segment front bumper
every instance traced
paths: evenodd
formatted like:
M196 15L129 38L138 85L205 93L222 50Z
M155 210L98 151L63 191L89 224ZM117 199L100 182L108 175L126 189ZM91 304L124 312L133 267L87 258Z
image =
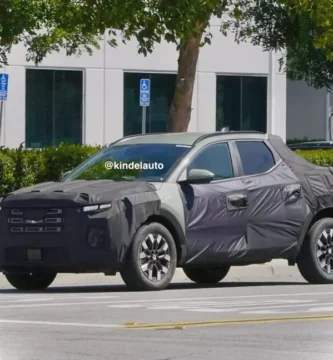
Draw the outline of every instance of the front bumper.
M107 211L90 214L84 213L80 207L66 208L2 208L0 212L0 271L5 272L48 271L62 273L107 272L119 269L120 265L118 258L119 250L111 237L109 217ZM92 230L96 236L90 236L90 242L88 238Z

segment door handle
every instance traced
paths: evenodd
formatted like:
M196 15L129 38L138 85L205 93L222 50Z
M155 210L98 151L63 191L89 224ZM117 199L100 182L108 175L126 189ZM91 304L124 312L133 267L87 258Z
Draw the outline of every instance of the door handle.
M296 201L300 199L302 195L302 190L300 185L296 184L297 185L294 184L290 185L289 185L284 188L282 194L283 194L283 198L285 202L291 202Z
M248 207L249 206L248 201L248 197L243 193L239 194L231 194L227 196L227 206L228 210L235 210L244 209Z

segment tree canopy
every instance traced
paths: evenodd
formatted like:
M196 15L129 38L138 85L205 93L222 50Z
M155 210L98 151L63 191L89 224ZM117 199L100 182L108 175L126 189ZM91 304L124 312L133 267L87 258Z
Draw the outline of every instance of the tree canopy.
M304 80L308 85L318 88L326 88L331 89L333 85L333 29L332 25L333 19L333 0L288 0L268 1L264 0L250 1L245 0L242 4L242 14L234 24L233 29L236 35L236 41L240 42L250 40L252 44L262 46L264 50L284 50L285 56L280 61L281 67L283 67L289 79L294 80Z
M286 57L280 60L290 79L304 80L311 86L332 88L333 79L333 0L138 0L1 0L0 5L0 64L6 64L8 55L13 45L23 43L27 49L27 59L39 64L48 53L65 48L67 55L81 54L83 51L91 54L99 45L100 38L108 31L110 46L116 46L119 39L126 42L134 37L138 42L138 52L146 55L154 51L155 44L165 41L176 44L179 54L177 83L170 111L169 124L171 131L186 131L190 119L192 99L198 56L202 46L213 41L209 25L210 19L214 16L220 20L222 34L234 34L237 42L248 41L267 50L286 50Z

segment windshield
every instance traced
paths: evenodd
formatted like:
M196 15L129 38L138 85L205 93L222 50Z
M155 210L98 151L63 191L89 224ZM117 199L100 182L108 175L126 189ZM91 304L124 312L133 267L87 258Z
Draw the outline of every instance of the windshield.
M84 180L98 180L102 179L119 180L162 181L163 181L172 166L179 162L184 155L190 150L191 146L172 144L148 144L140 144L116 145L102 150L80 165L61 181Z

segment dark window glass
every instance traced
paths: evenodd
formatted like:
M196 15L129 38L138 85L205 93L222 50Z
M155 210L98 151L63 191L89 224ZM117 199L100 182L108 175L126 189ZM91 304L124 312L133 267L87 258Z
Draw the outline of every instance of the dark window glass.
M147 109L146 118L146 133L161 132L167 132L167 121L170 107L173 97L176 84L176 75L172 74L157 74L135 73L124 73L124 136L139 134L142 132L142 108L139 103L140 90L139 92L140 79L145 78L150 79L151 85L150 105Z
M241 108L242 112L241 119L241 130L248 130L266 132L267 124L267 77L242 77L242 99Z
M195 158L191 163L187 170L188 173L192 169L202 169L212 171L215 175L215 179L224 179L233 177L233 170L231 158L228 145L225 143L221 143L212 145L202 150Z
M261 141L240 141L236 142L238 150L240 154L241 159L244 172L244 175L251 175L263 173L269 170L275 165L275 161L273 155L267 146Z
M61 143L78 144L82 143L83 96L83 71L55 70L44 70L26 69L26 146L31 148L40 147L57 146Z
M231 130L249 130L266 132L267 124L267 78L251 76L244 77L238 76L217 76L216 109L216 130L219 131L223 127L229 126Z
M162 181L165 176L170 169L174 165L190 150L190 146L167 144L133 144L129 145L117 145L104 149L90 158L85 162L78 166L65 180L85 179L85 180L98 179L127 180ZM107 168L110 162L123 166L119 169L114 166L111 170ZM135 168L136 164L141 168Z
M224 127L229 126L231 130L238 131L236 130L241 130L241 106L240 102L241 96L241 78L234 76L217 76L217 97L216 102L217 106L216 111L216 130L219 131Z

